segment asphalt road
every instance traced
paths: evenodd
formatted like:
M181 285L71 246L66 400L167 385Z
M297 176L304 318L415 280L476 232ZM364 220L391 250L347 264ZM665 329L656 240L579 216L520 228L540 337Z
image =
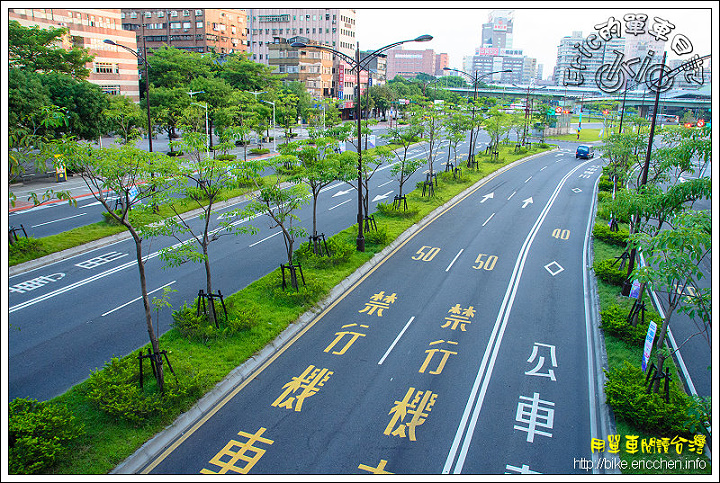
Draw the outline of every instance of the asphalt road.
M91 371L101 367L113 356L122 356L147 343L147 335L139 292L134 243L128 239L54 263L9 277L9 396L48 399L61 393L87 377ZM210 245L210 254L214 289L230 295L278 267L284 260L284 244L278 229L270 230L266 216L251 221L260 229L257 235L224 236ZM175 269L164 270L158 256L159 249L179 243L169 236L143 241L143 254L147 259L146 266L148 289L152 298L166 285L178 291L168 298L175 308L196 297L199 289L204 288L205 275L203 265L186 263ZM357 193L349 184L337 182L325 188L319 199L319 231L329 236L352 224L357 215ZM392 200L398 184L389 177L390 164L379 168L371 180L370 189L371 213L378 202ZM312 206L308 204L299 213L303 227L310 230ZM160 314L160 334L168 329L172 320L169 311ZM410 151L409 157L427 157L427 146L421 143ZM426 176L419 170L407 186L412 186ZM242 201L217 213L244 206ZM434 169L442 169L442 159L437 159Z
M309 324L302 332L171 445L141 472L158 473L338 474L380 472L419 474L585 473L576 462L581 458L591 459L590 438L601 437L602 417L598 412L596 331L589 330L591 305L584 264L596 182L601 172L599 160L575 161L573 150L537 156L483 183L443 214L414 233Z

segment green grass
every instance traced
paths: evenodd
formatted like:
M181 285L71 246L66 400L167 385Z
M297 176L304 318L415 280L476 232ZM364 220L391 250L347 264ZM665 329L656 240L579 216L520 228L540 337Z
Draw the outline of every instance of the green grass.
M8 265L12 266L32 260L70 248L78 246L122 232L126 230L123 226L110 224L102 221L69 230L55 235L39 238L37 249L23 252L16 252L10 248L8 256ZM203 200L199 203L185 197L174 204L179 213L184 213L204 206L208 203ZM229 200L246 194L252 189L245 187L225 190L219 196L216 202ZM175 214L169 206L160 206L158 215L142 215L144 223L151 223Z
M386 246L369 243L366 237L366 252L354 251L344 263L325 269L302 268L308 285L300 288L299 292L281 289L281 277L279 268L224 299L230 319L240 311L253 306L255 323L249 330L199 341L185 339L173 328L160 337L160 347L168 351L173 368L189 368L202 374L202 393L209 391L230 372L274 339L303 313L311 309L339 283ZM66 404L86 429L86 435L71 448L72 457L52 469L52 474L105 474L130 455L146 441L169 425L179 415L190 408L197 401L188 399L168 417L148 420L139 426L116 421L98 410L85 395L88 384L86 380L51 401ZM416 189L407 194L409 208L418 210L418 214L410 218L387 216L376 212L374 215L379 228L387 230L389 243L415 223L472 184L501 167L526 155L503 151L500 164L481 161L479 170L464 169L461 181L441 180L433 197L424 196ZM333 236L354 246L358 229L353 225ZM169 319L169 313L163 312L160 317L165 320ZM528 155L546 150L534 148ZM126 357L138 357L135 351ZM148 343L142 350L147 351Z
M634 427L631 421L616 419L616 434L621 435L621 450L618 457L627 465L622 474L711 474L711 468L710 461L703 455L688 452L686 447L679 456L672 445L668 453L656 454L638 452L634 454L630 454L625 451L625 435L638 435L640 440L660 436L647 433ZM622 366L626 361L637 367L641 366L643 346L634 347L609 334L605 334L604 338L609 370ZM597 280L598 291L601 310L613 304L618 304L629 313L632 307L634 300L621 295L621 288L606 283L601 280ZM623 248L594 239L594 261L617 257L623 252ZM668 358L665 363L670 367L673 381L683 390L679 372L672 358ZM643 463L647 466L654 464L660 464L659 459L663 462L672 461L679 461L670 465L677 464L689 469L674 469L665 465L662 469L642 468ZM706 462L706 469L691 469L696 460ZM654 307L646 291L643 300L648 308ZM656 357L654 349L650 357L651 362ZM608 220L597 219L598 222L607 223ZM638 466L634 468L633 464Z
M579 141L577 138L577 134L574 127L573 132L569 134L557 135L552 136L548 136L547 139L551 139L565 141L574 141L580 143L587 143L597 141L601 141L601 138L599 137L600 129L591 129L585 128L581 129Z

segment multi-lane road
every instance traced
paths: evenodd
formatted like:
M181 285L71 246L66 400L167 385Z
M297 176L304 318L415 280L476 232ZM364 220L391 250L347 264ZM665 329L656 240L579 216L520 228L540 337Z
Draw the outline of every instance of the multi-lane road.
M587 276L588 233L593 215L594 188L601 171L600 160L576 161L573 152L561 150L531 158L470 189L448 209L410 235L268 361L210 411L207 416L186 429L140 471L148 473L338 474L380 472L409 474L470 473L587 473L578 463L583 457L591 461L590 438L603 438L605 425L598 381L598 334L593 317L592 293Z

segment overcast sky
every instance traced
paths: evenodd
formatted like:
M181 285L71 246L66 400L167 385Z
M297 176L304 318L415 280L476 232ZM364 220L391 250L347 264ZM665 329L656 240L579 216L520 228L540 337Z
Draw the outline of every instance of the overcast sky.
M538 59L538 64L544 64L543 79L551 75L556 60L557 48L561 38L580 30L584 37L595 30L592 26L605 22L611 15L621 21L626 13L645 13L649 16L648 27L654 17L659 17L676 25L669 38L678 33L683 34L689 38L694 48L693 54L707 55L711 53L711 25L718 29L717 19L718 9L714 2L676 2L692 5L692 9L666 9L652 8L658 2L602 2L607 9L574 8L556 9L530 9L541 2L515 2L492 4L497 9L514 9L513 38L513 49L522 49L524 54ZM463 56L471 55L480 44L481 25L487 22L491 9L470 8L479 5L487 5L487 2L359 2L352 6L357 9L357 36L362 50L370 50L401 40L410 39L427 33L435 37L430 42L405 44L406 49L432 49L437 53L449 53L450 67L462 69ZM667 42L668 58L677 58L670 49ZM570 2L553 2L561 6L575 4ZM426 7L439 4L445 7L438 9ZM712 40L717 48L717 36ZM407 8L417 4L420 8ZM671 2L661 2L665 5Z

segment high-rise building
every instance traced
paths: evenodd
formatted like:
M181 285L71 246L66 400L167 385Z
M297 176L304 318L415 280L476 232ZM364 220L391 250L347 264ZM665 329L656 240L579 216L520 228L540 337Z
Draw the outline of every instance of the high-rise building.
M553 76L554 85L580 85L588 87L595 84L595 74L598 68L604 64L612 63L616 57L615 51L624 52L626 39L622 37L618 38L613 36L607 41L603 41L601 46L595 51L585 49L592 57L581 54L578 49L584 44L585 40L581 31L573 31L572 35L563 37L557 48L557 58Z
M512 49L514 10L492 10L488 16L488 22L482 25L481 40L481 47L503 49Z
M143 8L122 9L122 25L123 29L135 32L137 36L137 43L142 50L144 45L150 52L164 45L184 50L204 53L213 51L220 54L248 51L247 28L247 16L245 10L239 9L193 9L172 7L156 8L149 7Z
M513 28L514 10L492 10L488 16L488 21L481 26L481 46L476 48L474 55L464 57L464 70L470 74L482 76L485 83L489 82L509 84L528 84L537 76L537 59L525 56L522 49L513 49ZM488 75L492 72L497 72L509 69L513 72L506 72Z
M139 101L138 59L129 51L104 43L106 38L137 51L135 35L121 28L121 9L8 9L8 20L16 20L25 27L36 26L44 29L66 27L70 31L63 39L63 46L70 48L74 46L87 49L89 53L95 56L93 62L86 65L90 70L88 81L101 87L105 92L116 95L125 95L137 102Z

